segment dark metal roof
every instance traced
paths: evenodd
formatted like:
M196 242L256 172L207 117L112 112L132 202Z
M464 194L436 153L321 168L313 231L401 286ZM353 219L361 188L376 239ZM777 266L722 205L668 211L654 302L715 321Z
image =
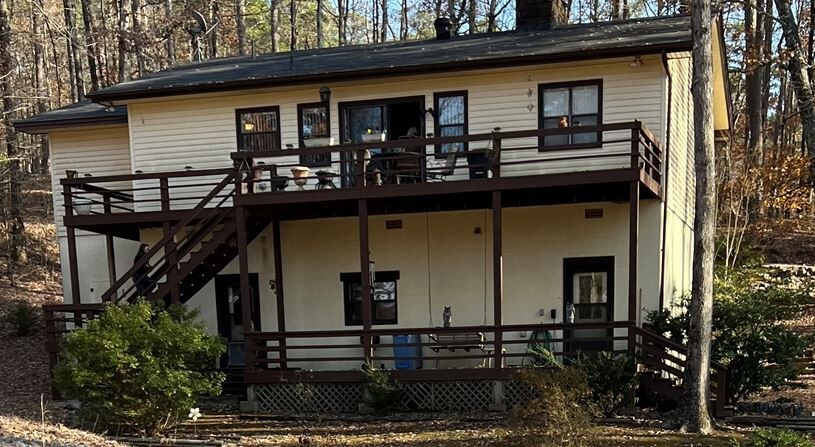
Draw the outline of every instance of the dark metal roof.
M99 102L117 101L132 99L315 82L349 80L365 77L375 77L554 62L603 57L611 57L667 51L686 51L692 48L690 20L688 16L675 16L608 23L567 25L544 31L513 31L462 36L446 40L403 41L369 45L350 46L250 56L222 58L179 66L148 75L140 79L121 83L87 94L90 99Z
M89 100L85 100L67 106L42 113L26 119L13 121L12 124L16 130L31 133L39 133L53 129L89 125L116 124L127 123L127 110L125 106L114 107L111 111L105 106L94 103Z

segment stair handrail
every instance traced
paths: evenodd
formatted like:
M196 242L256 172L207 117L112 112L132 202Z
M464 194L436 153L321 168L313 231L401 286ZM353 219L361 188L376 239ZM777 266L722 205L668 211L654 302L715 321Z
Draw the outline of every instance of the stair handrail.
M645 338L656 339L659 343L664 345L671 349L680 353L683 355L687 355L687 347L668 338L663 335L644 327L634 326L634 331ZM723 371L727 371L727 367L723 364L714 360L710 360L711 368Z
M157 254L160 249L164 249L169 243L174 241L174 236L194 220L199 217L208 204L228 185L232 184L237 172L233 171L228 173L190 212L185 219L182 220L172 227L168 233L164 235L162 239L151 247L146 254L112 284L107 291L102 294L102 301L110 300L113 295L129 280L132 278L136 271L148 263L151 258ZM132 285L123 295L126 295L133 287ZM173 246L165 255L175 250ZM235 192L233 191L226 197L230 197ZM225 197L219 204L218 207L225 201ZM116 303L120 302L121 298L116 300Z

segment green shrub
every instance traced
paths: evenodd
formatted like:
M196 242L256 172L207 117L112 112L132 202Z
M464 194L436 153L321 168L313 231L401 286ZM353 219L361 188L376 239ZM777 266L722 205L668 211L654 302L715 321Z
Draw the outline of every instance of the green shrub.
M801 372L798 360L811 340L789 328L786 322L800 315L800 303L810 300L806 295L807 291L764 284L760 280L766 269L735 272L731 272L728 278L717 278L714 294L712 359L726 365L728 386L733 395L734 403L767 387L779 389L787 386ZM689 318L689 300L681 299L673 308L649 313L647 317L654 330L667 336L678 343L685 344Z
M203 326L195 321L196 314L177 305L165 310L157 305L140 302L133 305L108 307L99 318L89 322L87 328L73 331L66 337L58 366L55 371L55 383L63 396L80 401L80 415L86 424L109 431L129 431L151 435L173 424L188 413L200 395L219 395L224 375L214 370L216 359L226 351L222 339L208 335Z
M369 406L377 413L383 413L389 411L396 405L399 395L399 389L397 384L391 380L389 374L385 371L370 365L364 365L362 371L365 377L365 382L363 386L363 403Z
M756 431L745 441L741 443L735 442L732 443L733 447L815 447L815 444L808 435L790 430L774 429L761 429Z
M39 324L39 317L37 309L27 302L20 301L14 304L10 310L6 314L4 320L9 324L16 335L21 336L25 336L32 335L36 330Z
M588 354L580 354L571 364L576 368L580 370L586 375L587 383L592 393L593 400L605 414L613 414L625 407L633 404L633 399L637 380L635 360L629 353L619 354L607 351Z
M533 398L513 411L513 421L518 429L518 434L523 439L545 445L581 445L594 426L594 420L602 414L593 399L585 373L576 367L566 367L561 369L524 368L520 373L520 382L532 391Z

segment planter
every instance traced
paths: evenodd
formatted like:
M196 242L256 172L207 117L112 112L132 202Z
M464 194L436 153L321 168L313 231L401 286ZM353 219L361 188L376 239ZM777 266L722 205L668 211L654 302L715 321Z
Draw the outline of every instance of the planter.
M304 139L303 143L305 147L322 147L335 145L334 144L335 141L333 137L319 137L315 138Z
M386 141L385 140L385 134L383 133L373 133L369 134L363 134L361 135L361 139L363 143L382 142Z
M334 185L333 180L336 174L331 171L321 170L316 172L317 179L318 183L316 189L333 189L337 187Z
M80 199L73 201L73 206L74 210L77 215L87 215L91 214L92 208L92 202L87 200Z
M271 184L273 189L277 191L281 191L285 189L288 185L288 178L285 176L272 175L271 178Z
M301 166L292 167L291 170L294 182L298 187L298 189L303 190L304 185L308 182L308 176L310 172L310 168Z

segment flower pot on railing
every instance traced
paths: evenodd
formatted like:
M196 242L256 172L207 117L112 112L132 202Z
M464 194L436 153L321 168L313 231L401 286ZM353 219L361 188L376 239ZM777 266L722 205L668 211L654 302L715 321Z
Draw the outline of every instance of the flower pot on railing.
M304 139L303 143L305 147L321 147L330 146L334 145L334 141L335 141L333 137L310 137L312 138Z
M366 133L361 135L361 140L363 143L384 142L385 140L385 134L380 132L376 133Z
M91 214L92 208L92 203L90 200L82 199L73 199L73 206L74 210L77 215L87 215Z
M291 169L294 183L297 185L299 190L303 190L304 185L307 183L310 170L310 168L301 166L297 166L292 168Z
M283 191L288 185L288 178L285 176L273 175L270 180L273 189L277 191Z
M256 187L260 191L264 191L267 189L267 185L263 181L263 175L264 171L263 166L266 164L262 162L258 162L257 165L252 168L252 180Z
M78 171L74 170L66 170L65 173L67 178L71 179L79 177L78 176Z

